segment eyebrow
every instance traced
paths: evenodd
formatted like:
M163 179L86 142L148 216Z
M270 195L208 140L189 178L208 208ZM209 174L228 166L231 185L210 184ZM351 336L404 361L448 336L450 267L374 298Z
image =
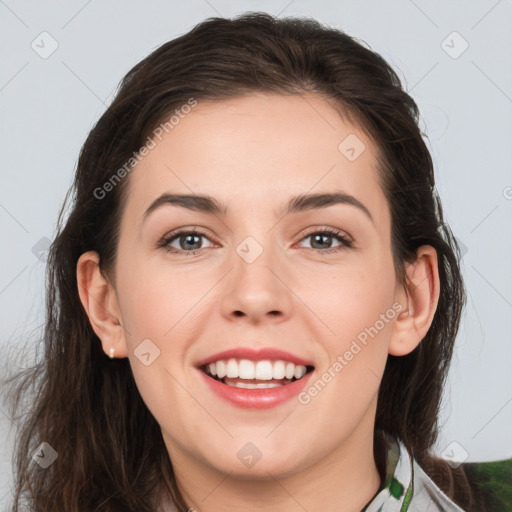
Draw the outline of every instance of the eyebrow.
M332 193L302 194L291 198L281 210L273 211L277 218L278 217L309 210L326 208L338 204L344 204L352 206L358 209L362 212L374 223L374 219L366 206L353 196L341 191L337 191ZM173 205L188 209L213 215L225 216L228 211L227 205L208 195L182 194L176 194L164 193L153 201L144 213L143 223L150 214L159 208L165 205Z

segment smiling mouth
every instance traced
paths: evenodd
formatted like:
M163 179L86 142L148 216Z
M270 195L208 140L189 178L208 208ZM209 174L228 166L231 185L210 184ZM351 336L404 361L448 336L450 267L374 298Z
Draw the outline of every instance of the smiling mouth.
M245 389L264 389L281 387L301 379L313 370L314 366L297 365L291 362L283 360L267 360L253 361L246 359L236 359L232 358L227 360L221 360L204 365L200 369L211 378L224 384L233 387Z

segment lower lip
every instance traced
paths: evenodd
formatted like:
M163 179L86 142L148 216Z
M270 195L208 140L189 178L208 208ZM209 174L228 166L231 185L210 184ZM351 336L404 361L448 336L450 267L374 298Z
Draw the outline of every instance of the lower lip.
M297 396L306 385L314 371L307 374L300 379L288 384L273 388L267 388L249 389L232 387L210 377L201 370L198 370L202 377L213 392L223 399L236 406L241 408L254 409L265 409L274 407L283 403Z

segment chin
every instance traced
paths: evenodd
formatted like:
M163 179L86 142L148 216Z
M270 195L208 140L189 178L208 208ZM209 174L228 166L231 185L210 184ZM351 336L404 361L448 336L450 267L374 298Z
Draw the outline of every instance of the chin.
M309 465L306 461L312 462L302 450L301 455L301 460L294 459L292 454L283 453L279 448L272 449L271 455L265 455L265 450L258 451L253 444L245 443L237 452L235 461L232 457L221 458L222 460L211 461L212 455L210 451L208 458L208 464L216 471L225 474L229 474L231 478L243 480L268 480L285 478L301 472Z

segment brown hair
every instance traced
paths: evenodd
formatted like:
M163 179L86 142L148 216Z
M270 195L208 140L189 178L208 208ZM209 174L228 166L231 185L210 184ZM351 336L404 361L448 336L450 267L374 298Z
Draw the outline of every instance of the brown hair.
M431 157L418 126L419 111L415 102L403 89L397 75L382 57L349 35L306 18L277 18L264 13L247 13L232 19L208 18L183 35L162 45L131 69L121 83L115 99L90 132L79 157L74 181L58 217L58 233L50 248L47 266L47 313L44 334L44 356L30 371L25 371L13 397L13 411L17 411L25 393L34 392L17 441L15 502L14 510L18 510L24 496L34 512L153 511L163 494L168 492L180 510L188 510L179 491L159 427L137 390L128 359L108 360L79 300L75 271L79 256L90 249L99 253L102 272L111 276L116 256L119 223L129 179L122 180L99 200L97 190L139 149L161 121L190 99L218 101L257 92L284 94L316 93L338 105L340 112L367 132L379 147L379 176L392 213L391 243L397 279L405 284L405 263L415 260L416 249L425 243L437 249L441 292L433 322L424 339L412 353L402 357L389 356L379 391L376 427L400 438L438 485L466 510L476 510L463 470L455 470L429 453L438 435L438 415L442 392L465 299L464 287L459 267L460 251L449 227L444 223L441 203L436 191ZM58 460L45 470L31 463L30 454L44 440L58 451ZM67 220L62 221L69 197L72 202Z

